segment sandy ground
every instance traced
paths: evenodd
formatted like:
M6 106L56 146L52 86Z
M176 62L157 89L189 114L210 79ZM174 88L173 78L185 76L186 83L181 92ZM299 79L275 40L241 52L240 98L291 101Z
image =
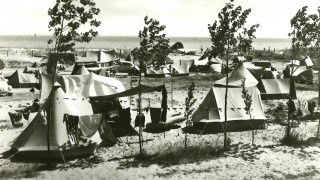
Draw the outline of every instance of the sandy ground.
M52 170L45 170L37 171L35 176L30 176L35 179L146 179L320 179L320 151L319 144L304 147L296 148L285 146L280 144L280 140L283 136L285 132L285 127L270 123L267 129L257 131L255 135L255 145L251 145L251 131L228 133L231 140L231 150L220 155L207 157L207 154L203 154L203 158L195 162L187 162L176 165L161 163L159 161L137 160L133 157L139 153L139 144L130 142L137 142L139 137L125 137L121 138L122 142L112 147L99 149L96 153L96 158L81 159L70 161L65 164L59 164ZM15 89L15 97L0 99L0 121L2 125L7 123L7 127L0 129L0 153L10 149L10 144L26 126L30 121L24 120L25 125L20 128L14 128L10 125L10 121L7 112L31 104L33 99L37 98L38 94L28 92L28 89ZM184 135L180 129L175 129L167 132L158 134L144 133L144 139L149 141L144 144L144 150L147 155L164 154L171 152L183 153L176 150L183 149L184 143ZM207 135L194 135L188 134L188 145L189 153L193 153L194 147L201 148L210 148L214 149L223 145L223 134ZM299 133L304 140L316 136L318 122L314 121L309 121L299 124L301 125L293 130ZM183 112L183 103L187 93L182 91L175 91L173 95L175 101L174 108L169 109L168 117L178 112ZM12 162L7 159L0 159L0 172L12 170L25 166L31 166L27 163ZM298 99L310 99L317 96L317 92L298 92ZM203 91L197 91L194 96L198 98L197 104L201 103L207 92ZM144 96L147 98L156 98L154 94ZM134 119L136 111L132 111L132 118ZM151 120L146 113L147 122ZM184 122L180 125L184 128ZM170 93L167 98L170 100ZM31 119L36 115L32 114ZM24 97L24 99L18 98L17 97ZM167 103L170 107L171 102Z

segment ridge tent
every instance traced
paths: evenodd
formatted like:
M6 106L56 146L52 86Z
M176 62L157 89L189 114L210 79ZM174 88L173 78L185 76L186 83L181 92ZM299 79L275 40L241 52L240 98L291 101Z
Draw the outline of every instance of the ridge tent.
M243 56L236 56L233 58L233 62L236 63L243 62L247 62L246 58Z
M80 67L76 70L71 71L75 73L71 73L71 75L82 75L89 74L89 72L85 67L84 65L80 65ZM73 67L76 68L76 66Z
M124 91L125 89L124 85L118 80L114 78L109 77L105 77L97 75L91 72L90 74L82 75L65 75L57 76L56 80L61 84L62 88L66 94L70 98L86 98L90 96L99 96L108 95ZM49 95L47 89L51 89L52 81L52 75L42 74L41 82L41 95L40 102L44 102L44 101Z
M5 79L3 75L0 73L0 96L5 95L9 95L11 94L12 96L12 87L8 85L7 79Z
M226 65L226 61L221 59L222 58L216 57L215 58L213 57L208 61L212 64L217 64Z
M95 61L99 61L100 55L100 51L96 50L87 50L84 57L94 59Z
M115 49L111 50L102 50L100 53L100 57L99 61L102 62L111 62L116 59L116 53Z
M37 62L34 62L31 67L34 68L38 67L39 65L38 66Z
M190 65L188 66L191 67L194 63L194 59L189 56L179 55L169 54L169 58L173 61L173 65L178 66Z
M314 64L310 57L308 56L306 56L304 60L305 65L308 67L313 67L314 65Z
M63 161L63 158L71 158L79 156L92 155L97 147L97 143L102 142L97 132L96 131L87 145L75 146L76 142L71 138L67 131L66 124L64 117L65 114L78 116L81 115L94 115L90 104L88 100L76 99L70 99L63 91L60 87L56 87L51 92L49 97L52 97L45 102L41 109L32 121L27 127L14 141L11 147L12 150L17 152L13 155L16 157L23 157L31 160L38 159L42 160L48 158L47 143L47 115L51 115L50 122L51 127L50 134L50 146L52 159ZM89 143L94 141L95 143Z
M233 71L229 74L228 81L228 86L235 87L241 87L242 80L245 78L245 87L250 87L255 86L259 83L258 82L254 76L252 75L248 69L247 70L243 64L244 63L238 63L238 64ZM226 77L223 78L214 82L214 86L226 86Z
M314 78L314 69L312 68L308 68L307 66L299 65L288 65L284 71L284 76L285 78L289 78L290 76L290 74L293 70L293 72L292 76L295 81L305 82L309 82L312 83Z
M245 89L248 90L248 94L252 96L251 117L246 113L245 108L246 106L242 97L242 88L228 88L228 97L227 101L228 105L227 114L228 119L227 122L227 132L238 131L243 131L255 129L263 129L266 117L265 117L260 96L259 90L255 87L249 87ZM193 126L196 130L201 130L203 134L215 133L219 133L224 132L224 104L225 106L224 100L226 89L223 87L212 87L203 101L199 106L192 116Z
M170 72L166 67L162 67L158 70L156 70L152 67L148 67L146 68L145 77L165 77L169 76Z
M258 86L261 93L261 99L263 100L282 99L289 99L290 83L290 79L288 78L284 78L286 79L261 79L261 84L260 86L260 82ZM292 80L291 91L291 97L294 99L296 99L296 94L295 85L293 81Z
M39 79L36 78L35 74L23 73L22 71L16 70L10 77L8 81L8 84L12 86L14 88L24 88L35 87L37 83L38 85L39 83Z
M38 68L34 67L26 66L24 70L23 69L23 73L36 73L40 70Z
M86 69L90 72L92 72L98 75L106 77L110 77L110 72L112 68L113 67L91 67Z
M101 62L112 62L115 58L116 60L116 52L113 48L113 50L96 50L86 51L85 57L86 57L89 58L87 57L94 58L96 61Z
M251 63L255 66L266 68L271 68L271 62L267 61L256 61Z
M172 77L183 76L189 76L189 67L188 65L186 66L172 66L172 70L171 75Z

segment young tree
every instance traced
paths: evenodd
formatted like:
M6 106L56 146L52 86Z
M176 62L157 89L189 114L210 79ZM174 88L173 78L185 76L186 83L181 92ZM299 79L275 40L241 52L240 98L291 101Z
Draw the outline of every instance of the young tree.
M170 40L166 38L166 34L162 34L166 27L165 25L160 25L160 22L155 19L151 18L149 20L148 16L145 16L144 21L145 25L143 29L139 31L140 45L139 49L137 50L136 55L139 60L139 66L140 70L138 84L139 82L139 88L141 87L141 71L145 71L148 65L152 65L156 68L161 68L161 66L165 65L170 49L169 42ZM138 115L141 121L141 89L139 89L138 107ZM140 154L142 157L142 145L141 141L142 137L142 128L143 127L139 126L139 134Z
M244 101L246 114L249 115L250 121L252 118L252 95L249 94L248 91L245 86L245 81L246 79L244 78L241 83L242 89L242 95L241 95ZM252 128L252 145L254 145L254 131Z
M193 105L194 105L197 99L195 98L194 97L195 85L192 81L192 83L188 88L188 95L185 100L185 111L184 115L186 118L186 129L188 129L188 127L189 127L191 123L189 117L190 119L190 117L194 111ZM185 153L186 155L187 143L187 133L185 133Z
M313 53L319 55L320 49L320 7L318 7L318 14L308 14L307 12L308 8L309 7L305 6L298 10L298 11L294 17L292 18L290 22L292 30L287 36L292 37L292 59L299 59L300 53L302 49L306 50L308 55L310 55ZM293 101L291 97L291 88L290 90L288 104L289 105L288 118L288 122L286 131L286 135L289 136L291 128L290 115L291 117L293 105ZM292 75L299 67L294 68L292 64L291 66L289 75L290 79L290 86L293 82ZM320 99L320 85L319 87L319 101ZM292 86L289 87L292 88Z
M56 4L51 8L49 8L48 13L51 19L48 25L49 30L53 32L54 41L51 39L48 40L48 44L54 43L54 50L56 54L56 59L52 62L48 62L50 63L49 67L53 67L53 77L55 77L56 71L57 62L59 61L59 52L71 51L75 45L76 42L90 42L92 38L98 35L98 32L92 29L86 30L86 28L91 27L97 27L102 23L93 18L100 13L100 9L95 7L95 4L93 0L56 0ZM52 115L48 114L48 120L47 124L48 126L47 139L48 145L49 167L50 165L50 124L51 116ZM54 79L52 82L52 89L54 84Z
M148 16L145 16L144 20L145 24L144 29L139 31L140 45L140 47L137 54L139 59L140 65L140 66L144 71L146 67L146 65L152 65L156 68L160 68L162 66L166 64L166 62L168 55L170 51L170 47L169 42L171 40L166 38L166 34L163 34L164 29L165 31L166 26L164 25L160 25L160 22L155 19L151 18L149 20Z
M233 3L235 0L231 0L230 2L226 4L218 14L219 21L216 20L212 25L208 24L208 28L211 38L212 44L209 57L215 57L219 56L226 60L226 83L225 106L224 105L225 111L224 119L225 117L224 127L224 148L226 151L227 145L227 104L228 82L229 60L237 53L246 53L251 47L252 40L255 38L254 34L259 26L259 24L253 25L249 28L244 27L247 19L251 11L251 9L242 10L242 7L240 6L235 7Z

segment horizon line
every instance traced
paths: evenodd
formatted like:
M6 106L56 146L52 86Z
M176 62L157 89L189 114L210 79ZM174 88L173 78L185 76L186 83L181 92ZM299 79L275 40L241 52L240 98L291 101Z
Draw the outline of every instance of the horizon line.
M167 36L165 37L172 38L210 38L210 36ZM97 37L127 37L135 37L139 38L138 36L132 35L98 35ZM34 36L36 35L34 34L0 34L0 36ZM254 39L292 39L289 37L257 37ZM38 35L35 36L52 36L53 35L40 34Z

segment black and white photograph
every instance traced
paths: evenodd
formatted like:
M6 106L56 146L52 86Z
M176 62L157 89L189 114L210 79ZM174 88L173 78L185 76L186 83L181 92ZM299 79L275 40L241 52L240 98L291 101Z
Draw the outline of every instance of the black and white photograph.
M320 179L320 0L114 0L0 0L0 93L0 179L54 179L69 180L92 179L123 180L168 179L185 180L247 180Z

